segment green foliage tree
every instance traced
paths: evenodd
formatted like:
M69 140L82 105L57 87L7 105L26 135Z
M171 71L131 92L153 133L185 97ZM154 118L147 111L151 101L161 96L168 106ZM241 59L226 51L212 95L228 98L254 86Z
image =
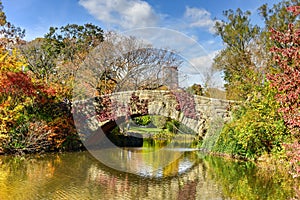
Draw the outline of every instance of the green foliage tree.
M6 16L3 10L2 0L1 2L0 0L0 25L2 26L6 24Z
M44 38L37 38L21 46L21 49L22 53L26 59L28 64L27 67L33 74L37 79L39 79L43 80L47 83L49 82L52 74L55 73L56 69L56 64L58 56L59 55L57 50L53 46L49 46Z
M147 115L144 116L136 117L133 119L136 124L139 125L144 126L148 125L151 121L151 116Z
M85 56L91 50L98 45L103 41L103 30L99 27L95 25L89 23L84 25L70 24L66 25L59 28L57 27L50 27L49 32L44 36L47 40L47 44L55 47L58 52L60 52L60 56L62 56L64 60L68 60L73 62L77 58L75 57L80 55Z
M280 104L275 99L276 91L270 87L270 84L266 82L263 86L257 88L253 95L252 99L243 103L238 109L234 111L233 120L229 123L225 125L217 142L215 150L225 152L234 155L239 155L248 158L255 159L264 154L277 153L281 152L283 149L282 145L284 141L288 141L290 138L287 133L283 118L278 111Z
M247 82L239 82L235 87L251 87L250 91L237 89L241 92L248 91L247 100L242 102L239 108L233 112L233 120L224 127L218 140L215 149L219 151L224 151L228 153L255 159L264 154L276 154L284 151L284 143L288 143L294 140L289 130L291 124L298 126L297 122L299 98L298 84L298 73L297 69L298 63L298 48L299 32L295 31L299 24L296 17L289 13L286 6L293 5L299 5L298 1L291 0L281 2L273 6L273 9L269 9L267 5L263 5L259 10L261 15L265 20L265 27L262 32L258 33L252 40L248 36L250 42L246 49L253 50L251 55L248 51L250 62L251 60L257 65L263 65L260 67L249 68L245 71L230 73L238 77L238 72L245 77L250 77ZM239 48L231 48L227 46L222 53L230 64L237 63L231 66L238 66L237 59L231 55L239 55L235 50ZM225 43L229 43L226 33L220 33ZM231 23L235 15L227 15ZM219 55L216 59L216 64L221 64ZM232 85L233 81L228 81L234 79L228 79L227 84ZM255 48L253 44L257 44L260 48ZM228 75L225 69L225 80ZM226 28L218 30L229 31ZM255 84L248 82L252 79ZM268 79L264 78L267 73ZM293 25L288 25L288 23L293 23ZM270 48L272 45L277 47ZM258 72L261 72L261 78ZM273 31L269 32L270 28ZM234 47L238 46L233 44Z
M247 95L251 93L254 85L260 83L261 79L258 74L255 64L252 60L252 54L249 48L251 44L258 35L260 30L258 26L253 26L250 22L249 18L251 13L248 11L244 12L238 8L235 12L232 10L228 10L223 13L226 18L226 21L224 20L216 22L215 27L217 31L217 35L219 35L225 44L225 49L220 52L216 57L213 64L214 68L221 70L224 74L224 79L226 82L225 86L227 93L227 97L232 99L243 100L247 99L249 97Z
M188 87L186 90L188 93L196 95L203 95L203 89L201 85L199 84L193 84L193 85Z
M269 37L271 34L269 30L274 29L278 31L284 31L288 29L288 24L294 23L298 24L296 26L300 25L298 19L297 21L297 16L287 10L287 8L291 7L292 6L299 6L300 4L298 0L285 0L283 1L282 1L277 4L275 4L271 7L270 7L266 4L262 5L258 10L260 15L263 19L265 24L264 31L263 31L266 37ZM265 41L269 43L273 41L266 38L264 38L264 42Z

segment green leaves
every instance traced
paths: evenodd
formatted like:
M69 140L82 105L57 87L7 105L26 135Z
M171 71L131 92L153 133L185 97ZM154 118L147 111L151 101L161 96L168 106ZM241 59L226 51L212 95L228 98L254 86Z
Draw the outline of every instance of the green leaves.
M257 88L256 92L252 94L250 99L244 103L238 110L234 111L234 120L225 126L215 149L220 149L228 153L240 155L244 157L256 159L257 158L265 153L275 153L282 149L282 143L289 139L284 122L278 111L279 104L275 100L275 90L271 89L267 82L263 87Z
M247 99L247 95L252 92L253 85L258 84L260 79L256 68L252 58L253 54L250 48L250 46L254 41L260 31L259 27L251 25L249 17L251 13L248 11L244 12L238 9L234 12L233 10L228 10L224 12L224 16L226 17L226 21L220 21L216 23L217 35L219 35L223 41L226 45L225 49L224 49L218 54L214 60L213 67L224 72L224 79L226 82L225 86L227 91L227 95L230 99L243 100Z
M214 60L214 67L224 71L224 78L226 82L226 88L229 98L242 100L243 103L238 110L233 111L233 120L225 126L217 143L216 150L255 159L264 154L276 154L284 150L283 144L292 142L293 139L290 131L293 129L299 144L299 96L300 92L299 85L299 21L296 16L288 12L288 10L297 11L297 8L286 8L292 5L299 5L299 1L293 0L288 0L274 5L271 10L266 4L259 8L261 16L265 19L265 26L261 33L257 26L251 26L249 18L251 12L242 12L239 8L235 13L231 10L223 12L228 21L222 21L222 23L217 23L218 33L227 45ZM272 44L276 46L271 48Z
M59 28L55 27L50 27L49 32L44 36L47 40L49 45L51 45L63 56L64 60L70 60L70 61L74 60L74 56L79 53L86 52L90 50L100 44L103 40L103 30L99 27L95 25L89 23L84 25L70 24L66 25Z
M144 126L148 125L151 121L151 117L148 115L144 115L146 116L142 116L133 118L134 122L138 125Z
M223 41L228 47L237 51L245 51L247 46L259 32L259 27L257 26L253 26L250 24L250 20L249 18L251 14L250 11L243 12L242 10L238 8L235 12L232 9L224 11L223 14L227 19L227 21L225 21L217 22L216 25L217 35L221 36L221 37Z

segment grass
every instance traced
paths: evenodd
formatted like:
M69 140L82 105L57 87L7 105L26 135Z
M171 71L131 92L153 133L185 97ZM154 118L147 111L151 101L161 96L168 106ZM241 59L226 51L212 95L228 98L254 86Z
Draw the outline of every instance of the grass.
M158 133L162 131L162 129L158 128L149 128L139 127L135 127L131 126L129 130L130 131L132 131L143 134L144 133Z

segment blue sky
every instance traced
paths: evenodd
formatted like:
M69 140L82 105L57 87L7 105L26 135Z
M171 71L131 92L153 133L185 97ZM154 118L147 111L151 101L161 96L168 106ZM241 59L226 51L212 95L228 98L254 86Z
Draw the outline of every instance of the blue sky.
M253 24L263 24L257 13L257 8L266 2L270 5L280 1L276 0L229 0L225 1L217 0L211 0L207 1L203 0L164 0L160 1L156 0L2 0L8 20L17 26L24 28L26 31L26 39L30 40L37 37L41 37L48 32L50 26L54 26L59 27L71 23L81 24L88 23L92 23L99 26L105 31L110 30L133 33L158 44L162 44L177 51L183 51L182 56L192 63L194 69L186 70L186 73L193 74L198 74L200 68L204 68L211 65L212 59L217 52L223 48L222 40L214 34L213 25L216 19L223 19L222 13L224 10L241 8L243 10L249 10L253 13L251 17ZM193 49L195 53L191 53L191 49Z
M258 1L252 0L248 1L242 0L231 0L227 1L215 0L206 1L202 0L189 0L185 1L179 0L163 0L165 1L146 0L69 0L2 0L8 19L16 25L25 28L27 33L26 39L32 39L39 36L43 36L48 30L50 26L62 26L71 23L83 24L84 23L93 23L100 26L105 30L124 30L142 27L165 27L181 31L192 36L201 35L200 40L206 41L209 39L215 39L214 35L209 31L212 27L214 18L221 19L223 10L240 8L244 10L250 10L253 14L252 18L254 23L261 23L260 17L258 17L256 11L258 7L264 3L272 4L279 0L262 0Z

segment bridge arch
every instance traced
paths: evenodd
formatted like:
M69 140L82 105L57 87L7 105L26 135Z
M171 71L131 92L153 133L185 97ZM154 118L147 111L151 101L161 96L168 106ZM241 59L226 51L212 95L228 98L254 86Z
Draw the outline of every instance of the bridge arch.
M80 133L86 134L90 139L95 136L99 137L99 132L106 133L110 132L115 127L122 122L131 117L146 115L159 115L174 119L196 132L197 136L204 139L206 133L210 126L210 122L217 118L221 118L225 121L229 119L229 108L232 102L227 100L209 98L201 96L188 94L182 90L175 90L171 91L161 90L139 90L137 91L131 91L119 92L108 95L102 96L80 101L73 102L73 114L76 126Z

